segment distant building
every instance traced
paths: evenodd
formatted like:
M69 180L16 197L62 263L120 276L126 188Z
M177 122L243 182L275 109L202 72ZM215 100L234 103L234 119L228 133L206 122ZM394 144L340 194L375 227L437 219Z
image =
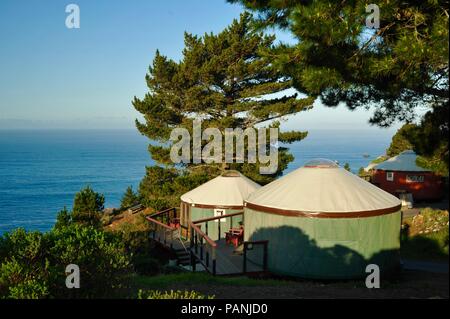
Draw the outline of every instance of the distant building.
M443 198L443 180L441 176L435 174L429 170L421 167L416 164L417 155L412 150L407 150L398 155L387 160L373 167L372 183L386 191L397 196L403 193L409 193L413 195L414 200L435 200Z

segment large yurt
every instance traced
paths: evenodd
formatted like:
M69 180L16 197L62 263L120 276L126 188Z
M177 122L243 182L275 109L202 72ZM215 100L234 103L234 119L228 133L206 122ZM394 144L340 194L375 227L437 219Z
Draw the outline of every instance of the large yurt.
M181 208L180 221L182 225L187 226L189 222L211 217L215 217L243 211L244 200L252 193L262 186L254 182L237 171L226 171L221 175L209 181L186 193L181 196ZM240 222L242 222L242 215L231 218L218 219L208 222L208 236L215 240L218 238L218 230L220 227L221 238L225 237L225 232L232 227L238 227Z
M268 240L268 250L267 259L269 271L278 274L305 278L328 279L345 279L362 277L367 275L365 271L368 264L377 264L383 272L395 269L399 264L400 233L401 223L401 203L397 198L342 168L334 162L323 159L317 159L254 192L246 201L244 215L244 240L249 241ZM262 258L260 249L247 252L248 260L260 265Z
M434 200L442 198L444 194L443 189L444 184L442 177L435 174L430 170L417 165L417 154L413 151L409 150L401 153L397 156L391 158L375 166L372 178L373 183L386 191L397 196L403 193L408 193L412 194L414 200Z

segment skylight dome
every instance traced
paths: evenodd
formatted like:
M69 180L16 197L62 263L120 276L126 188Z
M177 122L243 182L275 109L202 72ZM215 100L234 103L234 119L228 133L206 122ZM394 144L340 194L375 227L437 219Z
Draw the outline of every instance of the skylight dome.
M306 168L337 168L339 167L337 163L331 160L322 158L316 158L318 159L313 159L307 162L304 166Z

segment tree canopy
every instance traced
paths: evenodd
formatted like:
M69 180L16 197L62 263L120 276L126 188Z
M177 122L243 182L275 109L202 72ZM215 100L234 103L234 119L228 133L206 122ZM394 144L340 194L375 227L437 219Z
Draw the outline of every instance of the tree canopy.
M296 94L285 93L293 84L291 79L279 71L264 55L274 44L275 37L252 31L250 14L242 14L239 20L234 20L230 26L218 34L206 34L201 37L186 33L183 57L179 62L170 59L157 52L146 78L149 91L142 100L135 97L133 103L136 110L143 114L145 122L136 121L137 128L142 134L159 143L148 146L153 159L159 164L170 166L163 169L154 167L147 168L147 175L140 187L145 199L159 200L163 194L169 196L178 190L184 189L183 183L193 187L199 182L219 174L224 165L218 164L192 163L174 167L169 157L172 144L169 139L173 128L185 128L191 133L193 119L202 119L202 128L215 127L223 133L226 128L252 128L256 126L270 128L279 128L279 118L311 108L315 98L301 98ZM286 147L279 147L278 169L275 173L268 175L259 175L259 163L232 163L229 167L240 171L257 182L264 184L279 176L293 158ZM306 132L292 131L279 133L279 142L290 143L301 140L306 136ZM186 170L180 172L180 167Z
M84 226L91 226L99 229L103 226L101 220L105 199L103 195L94 191L91 187L87 186L75 194L74 202L72 211L68 211L66 207L57 214L57 219L54 228L59 229L74 224L78 224Z
M392 139L391 143L386 152L386 156L393 157L400 154L402 152L406 150L412 150L413 146L406 136L406 132L410 130L415 128L415 124L405 124L400 128L392 138Z
M121 209L124 209L130 207L134 205L139 201L139 197L133 190L132 186L128 186L121 200Z
M442 130L437 126L432 125L432 120L428 119L429 116L436 113L427 114L421 124L406 124L401 127L393 137L390 145L386 153L390 157L395 156L406 150L415 150L418 155L417 164L422 167L427 168L439 174L448 176L448 142L447 137L442 135Z
M380 25L378 29L371 29L366 24L366 20L372 12L366 8L369 2L363 0L343 1L320 0L314 1L243 0L228 0L233 3L240 3L257 15L256 28L280 28L291 33L298 42L292 45L281 44L271 50L268 55L285 75L291 77L297 90L310 96L317 96L325 105L333 107L342 102L351 109L361 107L375 109L370 123L385 127L392 125L395 121L410 122L419 118L414 140L410 142L418 153L429 158L436 157L448 167L448 100L449 96L448 73L449 46L448 37L448 2L436 0L392 0L377 1Z

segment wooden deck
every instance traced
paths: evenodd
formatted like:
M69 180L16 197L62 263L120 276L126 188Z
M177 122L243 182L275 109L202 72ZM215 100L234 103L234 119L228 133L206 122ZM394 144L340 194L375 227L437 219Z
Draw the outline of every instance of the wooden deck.
M219 275L244 274L244 259L243 252L237 253L235 251L235 247L231 245L227 245L224 239L215 242L218 244L216 252L217 256L217 264L216 273ZM246 271L250 273L261 272L263 271L263 267L254 264L247 260L247 269Z
M242 275L244 272L244 259L243 252L237 252L234 246L226 244L225 239L222 239L216 242L217 245L216 250L216 275ZM164 232L156 232L154 238L157 241L168 248L175 250L180 250L185 248L190 252L190 242L186 240L183 240L176 236L174 236L173 240L166 234L166 238L164 242ZM204 270L211 271L207 268L211 268L211 262L207 263L206 258L209 257L206 253L207 245L203 244L203 254L202 262L198 262L196 266L197 270L206 271ZM248 273L255 273L264 271L263 267L255 264L247 260L246 271ZM200 258L200 253L201 247L199 244L196 255ZM207 264L210 267L206 267Z
M236 216L241 216L244 212L236 212L224 215L211 217L195 221L189 222L189 226L185 226L181 225L175 208L171 208L154 214L145 218L152 224L153 231L151 237L156 241L171 249L177 255L177 263L193 271L205 270L215 275L240 275L250 273L254 273L267 271L267 241L262 241L244 242L237 248L230 244L227 244L224 238L216 240L211 239L208 235L208 222L214 220L231 219ZM247 256L247 251L263 248L262 255L261 265L257 265L251 262ZM221 222L217 223L218 231L220 235ZM182 238L182 234L189 236L189 240ZM201 225L207 223L203 231Z

